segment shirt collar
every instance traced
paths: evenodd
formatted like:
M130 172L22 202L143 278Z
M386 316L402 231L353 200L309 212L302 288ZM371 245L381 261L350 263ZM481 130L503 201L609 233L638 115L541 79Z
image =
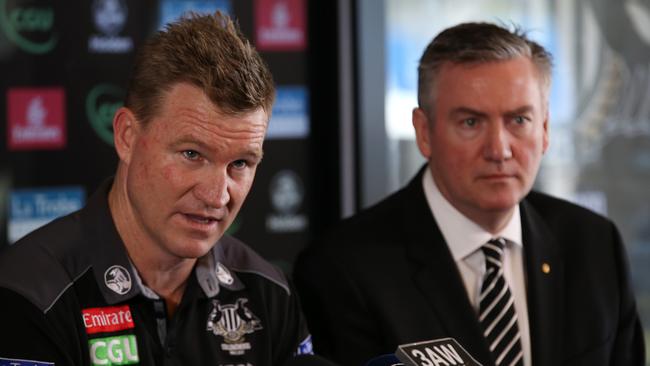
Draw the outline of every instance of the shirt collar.
M194 271L195 276L198 283L206 297L215 297L220 292L220 287L224 287L232 291L244 289L244 285L234 272L230 271L225 265L218 260L219 254L213 246L210 252L198 259ZM135 267L131 261L131 269L139 289L144 296L150 299L160 299L157 294L143 283Z
M495 236L485 230L465 216L454 207L449 202L441 193L435 183L432 176L431 170L428 167L423 175L422 182L425 195L427 202L437 224L453 256L455 261L461 260L468 256L477 250L485 243ZM521 222L519 210L519 206L517 205L510 220L501 232L499 232L495 237L503 237L509 241L517 245L522 245Z
M220 286L233 291L241 290L245 287L243 283L238 277L235 272L229 269L223 262L223 252L218 241L210 252L198 260L195 269L196 278L203 291L207 297L215 297L219 292Z
M112 179L107 179L89 199L87 204L82 211L81 219L85 242L79 244L84 246L84 260L91 264L98 287L106 302L110 305L124 301L134 297L141 292L137 276L121 239L114 224L108 205L108 194L112 185Z

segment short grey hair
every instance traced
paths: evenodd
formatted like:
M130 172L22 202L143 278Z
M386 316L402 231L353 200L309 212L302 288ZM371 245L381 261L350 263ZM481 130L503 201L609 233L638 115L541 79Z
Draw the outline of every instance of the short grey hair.
M456 64L473 64L512 59L521 56L528 57L536 67L542 82L542 91L546 98L550 87L552 67L552 57L550 53L537 43L529 39L525 33L520 28L515 26L513 30L490 23L463 23L443 30L431 41L423 53L418 66L418 103L428 114L431 110L430 101L435 97L432 93L436 80L437 75L443 65L448 62Z

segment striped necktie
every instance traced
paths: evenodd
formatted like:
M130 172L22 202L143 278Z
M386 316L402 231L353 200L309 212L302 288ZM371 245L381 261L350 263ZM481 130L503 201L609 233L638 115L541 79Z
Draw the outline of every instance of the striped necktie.
M503 269L503 254L506 242L502 237L488 242L482 248L486 261L486 272L483 280L479 302L479 320L496 366L523 366L523 353L520 333L517 322L517 317L514 304L514 299L508 285L505 280Z

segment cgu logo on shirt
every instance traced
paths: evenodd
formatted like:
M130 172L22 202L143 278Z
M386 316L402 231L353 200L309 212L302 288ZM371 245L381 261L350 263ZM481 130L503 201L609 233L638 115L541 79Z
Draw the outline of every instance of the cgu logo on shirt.
M92 365L103 366L137 364L139 360L137 345L137 341L135 335L124 335L111 337L90 339L89 342L90 356Z

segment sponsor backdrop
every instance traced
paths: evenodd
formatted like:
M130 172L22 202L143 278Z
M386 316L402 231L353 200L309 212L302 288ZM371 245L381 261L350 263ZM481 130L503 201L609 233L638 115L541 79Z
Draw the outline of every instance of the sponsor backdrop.
M243 31L260 51L272 70L278 90L265 148L265 156L246 204L230 231L248 243L264 256L288 271L295 256L309 238L311 205L309 183L310 93L306 82L307 10L305 0L212 0L208 1L128 0L86 0L82 1L28 0L0 0L0 65L3 71L0 80L0 117L3 121L0 136L0 247L5 248L30 231L57 217L80 208L103 180L114 172L117 159L113 149L112 120L114 111L122 105L131 64L136 50L149 35L189 10L200 12L224 11L237 19Z

